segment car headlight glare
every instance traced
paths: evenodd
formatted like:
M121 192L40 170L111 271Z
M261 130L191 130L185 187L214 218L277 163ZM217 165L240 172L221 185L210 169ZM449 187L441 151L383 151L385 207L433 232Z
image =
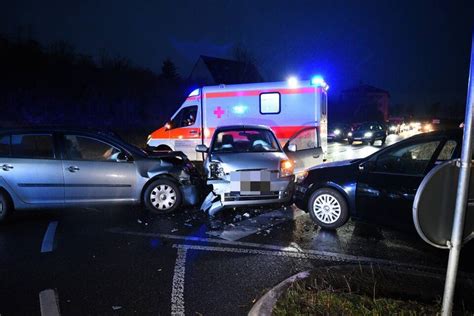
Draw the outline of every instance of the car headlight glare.
M342 132L338 129L335 129L334 132L335 135L340 135L341 133Z
M292 175L294 172L294 164L289 160L282 160L280 163L280 177L284 177Z
M300 183L304 181L304 180L308 175L308 171L306 170L302 172L298 172L300 173L296 174L296 178L295 181L298 183Z
M366 132L364 135L365 138L369 138L373 136L373 133L371 132Z
M348 135L350 137L353 135L352 132L349 132Z

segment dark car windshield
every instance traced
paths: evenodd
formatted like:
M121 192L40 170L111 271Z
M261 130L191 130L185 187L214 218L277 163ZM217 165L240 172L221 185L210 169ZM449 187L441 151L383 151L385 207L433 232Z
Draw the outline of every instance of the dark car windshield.
M356 128L356 131L373 130L376 130L377 128L377 124L367 123L365 123L361 125Z
M237 153L244 152L276 152L281 150L275 137L271 131L263 129L237 129L235 130L229 130L217 132L214 136L212 148L213 152Z

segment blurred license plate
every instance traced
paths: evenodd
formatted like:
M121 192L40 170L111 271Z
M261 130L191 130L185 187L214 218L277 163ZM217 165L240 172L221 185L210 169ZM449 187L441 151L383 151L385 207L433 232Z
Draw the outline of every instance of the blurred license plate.
M233 192L237 192L243 195L261 195L270 193L271 181L271 172L264 170L259 170L255 171L242 171L232 172L230 175L231 184L230 191Z

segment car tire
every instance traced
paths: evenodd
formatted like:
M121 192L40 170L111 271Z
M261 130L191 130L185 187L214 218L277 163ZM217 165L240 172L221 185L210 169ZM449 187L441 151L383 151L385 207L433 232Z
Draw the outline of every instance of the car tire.
M308 201L308 210L313 221L319 226L326 229L335 229L344 225L349 220L349 214L346 199L336 190L328 188L322 188L313 192Z
M385 144L386 138L387 137L385 137L381 139L381 146L383 146Z
M372 147L375 143L375 139L373 139L369 141L369 143Z
M348 139L348 144L351 145L353 144L353 140L352 139Z
M0 192L0 223L6 222L13 210L10 200L7 195L7 194L1 191Z
M144 202L145 207L151 212L159 215L162 214L166 214L174 211L181 205L182 201L182 196L181 192L177 183L171 180L165 179L157 179L147 186L143 196Z

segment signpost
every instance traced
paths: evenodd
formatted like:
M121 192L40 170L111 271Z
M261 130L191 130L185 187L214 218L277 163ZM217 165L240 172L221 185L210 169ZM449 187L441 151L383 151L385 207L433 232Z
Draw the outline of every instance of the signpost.
M415 204L414 205L414 220L415 216L419 222L417 229L421 230L421 237L431 244L450 249L443 299L442 310L442 315L447 316L452 314L453 302L460 253L463 241L466 236L464 232L470 177L471 172L473 119L474 111L474 68L474 33L472 39L468 92L466 106L465 119L461 158L454 167L458 168L459 172L452 168L454 166L442 166L433 171L430 178L438 188L433 189L432 185L425 183L424 188L430 187L440 195L446 195L444 201L447 201L445 207L453 209L448 195L451 194L451 199L455 199L454 215L451 221L446 219L445 223L434 224L430 219L425 216L419 216L429 210L423 194L422 190L418 190ZM439 191L440 187L444 186L443 179L457 184L457 190L453 190ZM444 210L449 214L449 209ZM471 235L472 230L467 233ZM441 198L434 196L432 195L433 198Z

